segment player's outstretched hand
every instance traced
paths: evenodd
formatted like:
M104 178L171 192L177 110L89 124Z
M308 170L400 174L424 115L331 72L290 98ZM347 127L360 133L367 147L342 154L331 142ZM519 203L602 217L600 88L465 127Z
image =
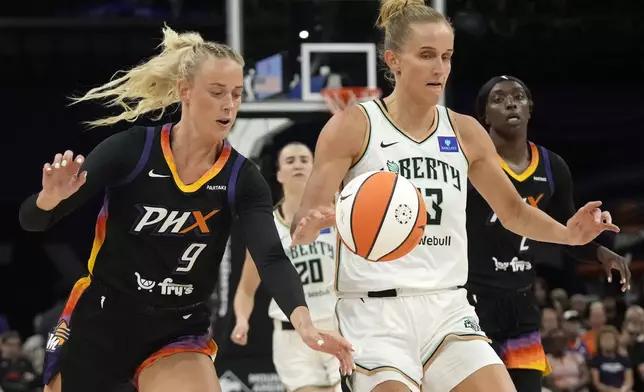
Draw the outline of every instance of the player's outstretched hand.
M606 274L608 282L612 282L612 269L619 271L620 276L621 291L623 292L630 290L631 273L628 267L632 259L632 255L628 253L627 257L623 257L604 247L599 247L598 252L599 260Z
M231 340L236 344L243 346L247 344L248 337L249 325L247 321L241 320L237 320L236 325L232 332L231 336Z
M298 245L307 245L313 243L317 238L321 230L330 227L335 226L335 208L332 206L328 207L320 207L309 211L308 214L301 218L292 234L292 241L291 246Z
M600 207L602 203L601 201L594 201L588 203L577 211L575 215L568 220L567 225L570 234L569 245L585 245L597 237L601 233L606 230L616 232L620 231L619 227L613 224L611 214L607 211L601 211Z
M76 192L85 183L87 175L86 171L78 173L84 161L84 157L81 155L74 156L72 151L68 150L63 154L56 154L52 163L46 163L43 168L42 179L42 190L40 196L41 200L47 209L53 208L61 201L66 199ZM44 207L39 204L39 207Z
M350 343L336 332L322 330L311 327L298 331L300 335L305 343L314 350L334 355L340 361L340 370L343 375L351 375L355 369L352 353L353 349Z

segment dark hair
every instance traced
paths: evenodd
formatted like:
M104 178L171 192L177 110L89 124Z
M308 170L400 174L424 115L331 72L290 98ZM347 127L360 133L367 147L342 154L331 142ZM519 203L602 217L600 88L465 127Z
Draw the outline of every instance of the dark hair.
M306 148L313 154L312 150L305 143L297 141L291 141L293 142L289 142L283 146L278 150L276 161L276 170L279 170L280 166L280 158L283 151L285 149L290 146L302 146Z
M5 334L0 335L0 339L1 343L5 343L10 339L16 339L20 340L21 339L20 334L16 331L12 330L10 331L3 333Z
M524 90L530 102L530 111L532 111L532 101L533 101L531 92L525 83L519 79L512 76L502 75L500 76L496 76L487 81L480 89L477 96L475 104L475 110L478 121L485 127L488 125L485 122L486 108L490 92L498 83L505 81L512 81L518 83Z

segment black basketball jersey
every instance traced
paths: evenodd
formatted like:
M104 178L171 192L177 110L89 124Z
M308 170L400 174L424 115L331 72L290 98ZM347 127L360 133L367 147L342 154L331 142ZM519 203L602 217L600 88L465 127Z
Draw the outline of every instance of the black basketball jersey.
M104 203L96 223L96 235L88 266L90 274L120 290L164 306L178 306L204 301L213 292L217 279L219 263L223 255L231 226L231 202L234 198L236 178L245 159L226 142L216 163L196 182L189 185L183 184L176 171L170 144L170 124L159 131L153 128L137 129L131 132L144 133L142 145L131 147L140 150L140 157L135 167L120 183L107 189Z
M104 203L96 222L95 239L87 267L93 279L130 296L135 304L141 302L147 307L173 308L187 306L206 301L214 290L218 277L218 270L229 236L233 215L239 219L246 244L256 263L261 277L268 291L287 314L298 306L306 306L299 276L284 253L273 219L270 191L259 170L226 142L217 160L203 176L192 184L184 184L177 174L170 143L172 123L162 127L150 128L135 127L107 138L89 154L80 171L87 171L87 181L78 191L48 212L37 207L37 195L30 196L21 206L20 217L22 227L30 231L42 231L101 191L105 192Z
M535 259L543 248L543 244L520 236L504 228L491 208L479 193L470 185L467 206L467 223L469 270L468 285L472 287L511 289L522 289L532 284L535 276ZM553 173L553 158L554 154L542 147L529 143L531 161L524 173L516 173L499 157L501 165L525 202L544 211L549 211L557 190L557 182ZM560 167L563 160L556 155L555 167ZM568 219L570 215L566 218L563 213L561 219Z

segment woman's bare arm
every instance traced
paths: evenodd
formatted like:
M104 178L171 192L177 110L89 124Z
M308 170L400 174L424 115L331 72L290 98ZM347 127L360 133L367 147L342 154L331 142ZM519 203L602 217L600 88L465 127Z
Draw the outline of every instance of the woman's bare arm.
M292 220L291 233L293 233L303 217L307 216L311 211L318 208L331 206L334 200L334 195L338 190L344 177L351 166L360 157L366 146L368 135L368 121L362 108L356 105L333 116L327 123L321 132L316 145L313 169L305 189L300 208Z
M468 116L455 114L455 122L459 136L463 144L463 148L470 164L468 176L472 184L488 203L496 214L505 228L519 235L538 241L562 244L577 245L581 236L579 232L572 233L570 229L555 220L542 211L524 202L499 164L496 149L488 134L476 120ZM589 214L598 206L590 203L584 208Z
M237 321L241 320L248 323L254 307L254 297L261 281L255 264L248 250L246 253L246 258L244 263L240 280L234 299L234 311Z

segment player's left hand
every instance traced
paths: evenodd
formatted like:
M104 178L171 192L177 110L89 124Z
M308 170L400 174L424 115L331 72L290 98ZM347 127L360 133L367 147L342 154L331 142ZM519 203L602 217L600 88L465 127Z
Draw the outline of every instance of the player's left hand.
M577 211L577 213L567 221L567 228L569 232L569 245L585 245L597 237L601 233L606 230L616 232L620 231L619 227L612 223L612 218L609 212L600 210L601 201L594 201L588 203Z
M600 247L598 250L598 258L604 269L609 283L612 282L612 269L619 271L621 288L622 292L630 290L630 285L631 273L628 267L630 261L630 256L626 257L623 257L615 253L604 247Z
M346 375L351 375L355 369L355 365L353 361L353 349L350 343L336 332L321 330L312 326L298 331L302 339L311 349L333 355L339 360L341 374Z

